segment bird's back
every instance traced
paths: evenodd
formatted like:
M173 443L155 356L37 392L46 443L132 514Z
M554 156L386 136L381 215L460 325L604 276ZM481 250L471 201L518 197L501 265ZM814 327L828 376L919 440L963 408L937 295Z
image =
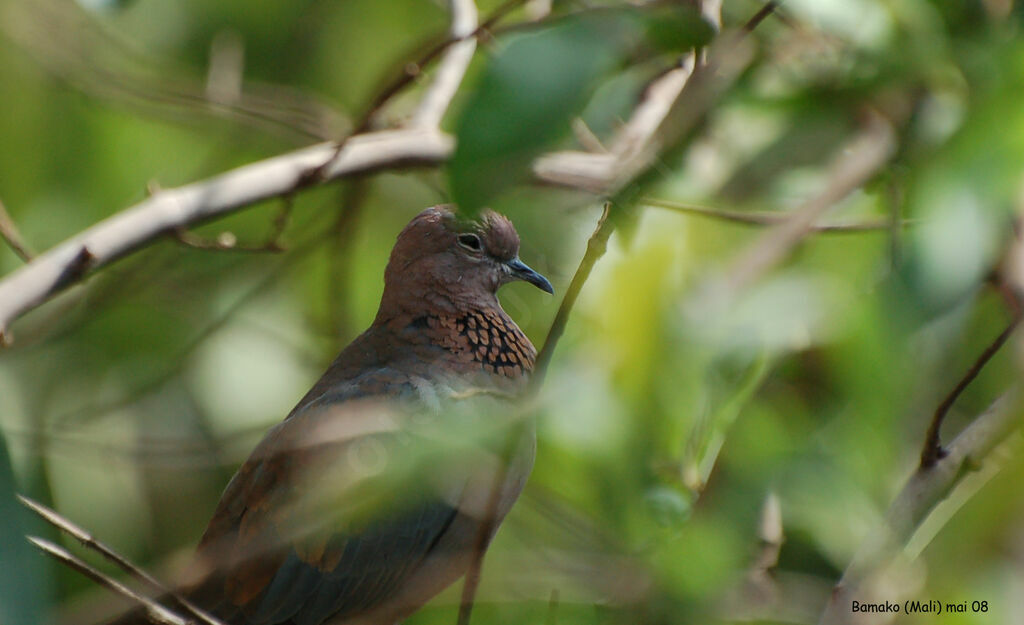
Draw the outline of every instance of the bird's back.
M495 516L488 525L495 528L521 489L533 458L532 433L519 440L511 464L503 467L496 449L466 449L467 440L449 439L452 428L480 426L465 411L496 409L492 395L505 396L519 391L533 365L534 347L500 309L456 315L430 315L397 320L371 328L348 347L283 422L270 431L229 484L199 546L201 561L214 564L206 582L190 594L228 623L317 625L328 618L365 617L382 624L404 616L464 572L484 516ZM489 494L500 480L502 489L496 510L486 510ZM458 447L459 462L451 462L449 444ZM416 575L427 568L429 576Z

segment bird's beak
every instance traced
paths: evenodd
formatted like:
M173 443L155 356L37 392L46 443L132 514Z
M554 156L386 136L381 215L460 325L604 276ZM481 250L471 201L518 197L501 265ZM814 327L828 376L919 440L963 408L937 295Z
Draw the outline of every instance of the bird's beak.
M522 280L530 283L550 294L554 293L551 283L543 276L531 268L516 257L507 263L508 268L509 268L514 279Z

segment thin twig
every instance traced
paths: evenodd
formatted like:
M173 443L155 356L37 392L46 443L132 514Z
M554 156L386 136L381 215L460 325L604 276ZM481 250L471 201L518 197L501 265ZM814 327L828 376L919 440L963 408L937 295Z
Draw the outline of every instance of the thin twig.
M523 432L521 426L513 425L500 464L496 470L491 490L489 494L486 511L475 536L470 564L465 574L457 621L457 625L469 625L483 562L487 547L498 525L497 513L508 472L508 466L522 441Z
M722 21L721 12L723 0L701 0L700 5L701 12L705 19L715 27L716 32L720 31L722 27Z
M0 235L17 255L26 262L30 262L34 258L35 254L25 242L2 201L0 201Z
M977 359L955 386L940 403L934 413L925 438L925 442L920 459L920 468L925 469L931 468L948 453L941 445L941 425L952 406L962 393L977 376L989 361L1010 337L1021 321L1022 315L1016 313L1005 329L997 336L995 340L984 349Z
M82 545L94 551L113 563L134 578L144 583L161 595L169 595L189 613L207 625L223 625L223 623L196 606L177 593L169 589L152 576L119 554L110 547L94 538L90 533L53 510L26 496L18 494L17 497L20 502L48 523L79 541Z
M668 200L647 197L640 199L641 204L670 210L686 214L722 220L748 226L774 226L785 222L791 218L790 214L785 212L743 211L715 208ZM894 227L891 219L878 219L858 222L840 223L816 223L809 228L812 232L833 234L858 233L873 231L889 231ZM902 220L895 227L906 227L914 224L917 220Z
M601 215L589 240L584 254L549 329L543 346L538 355L530 383L532 391L536 392L542 385L555 348L564 331L575 303L595 264L606 253L608 241L614 229L614 222L608 219L611 207L611 203L605 203Z
M769 1L742 26L741 33L748 34L754 31L759 24L765 20L769 16L773 14L777 14L777 10L779 6L779 2L773 1Z
M677 66L666 72L645 88L644 96L633 112L629 120L624 124L610 144L609 151L616 160L625 160L639 154L654 137L656 131L668 115L696 68L696 53L688 53L681 58Z
M783 521L780 500L776 493L769 491L762 508L758 531L758 535L762 550L754 565L754 570L766 573L778 564L778 559L784 539Z
M609 150L603 145L601 141L582 118L576 117L571 123L573 134L577 142L586 150L590 152L601 153L605 153Z
M216 238L212 239L195 234L183 227L175 228L173 234L175 240L187 247L203 250L260 253L268 252L277 253L286 251L282 243L282 236L290 220L294 203L294 195L287 195L282 198L282 204L280 210L271 223L271 229L262 243L256 244L239 244L236 236L231 231L225 231L219 234Z
M160 625L192 625L192 621L186 619L149 598L140 595L76 557L65 549L45 539L33 536L27 536L28 541L49 556L138 605L145 609L146 617L153 623Z
M676 67L660 76L648 86L629 120L622 126L610 143L608 151L596 153L589 151L562 151L543 156L535 161L533 168L535 176L543 182L559 186L582 189L597 194L612 194L652 164L654 154L650 147L661 124L677 104L680 94L694 73L696 56L691 53Z
M248 246L238 246L237 238L232 232L226 231L221 233L215 238L209 238L201 236L191 232L184 228L176 228L173 232L174 239L183 246L195 249L211 251L252 251Z
M471 61L476 48L477 24L477 9L473 0L450 0L452 23L450 30L451 37L428 52L420 62L406 64L401 75L375 98L352 130L335 144L333 156L304 174L304 183L309 184L326 181L325 173L340 156L350 139L369 131L380 111L421 73L425 64L444 54L434 80L430 86L411 120L402 126L406 128L439 131L440 122L459 86Z
M814 223L827 211L871 178L887 161L894 148L894 136L892 126L879 116L874 115L863 130L841 150L829 173L824 189L789 214L787 219L767 232L735 260L724 282L726 296L738 292L751 283L780 261L802 240L812 231Z
M458 43L459 39L448 38L433 46L417 60L403 65L402 72L382 89L367 108L366 112L355 126L352 134L357 134L369 130L372 125L374 119L385 105L420 76L424 68L440 56L452 45ZM496 8L480 25L475 28L469 36L474 38L478 38L514 9L527 0L508 0L503 4Z

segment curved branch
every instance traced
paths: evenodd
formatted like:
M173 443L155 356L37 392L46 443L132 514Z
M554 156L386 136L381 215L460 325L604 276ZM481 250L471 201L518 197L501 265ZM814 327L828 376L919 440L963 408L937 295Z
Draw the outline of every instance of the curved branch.
M543 156L534 163L533 172L540 181L558 186L581 189L597 194L611 193L648 166L655 155L648 149L660 126L672 109L695 69L695 54L686 55L679 66L666 73L648 87L644 97L629 120L619 131L614 139L608 152L562 151Z
M452 21L451 36L456 42L447 49L437 71L436 76L420 103L409 124L410 127L430 128L439 126L443 116L460 85L476 49L477 9L472 0L451 0Z
M325 181L383 168L442 163L453 151L453 140L436 129L402 129L370 133L350 138L335 157L336 147L330 143L324 143L240 167L210 179L172 189L162 190L146 200L110 217L47 251L0 281L0 338L12 321L97 269L180 227L221 216L265 199L289 194L310 184L307 173L320 170Z

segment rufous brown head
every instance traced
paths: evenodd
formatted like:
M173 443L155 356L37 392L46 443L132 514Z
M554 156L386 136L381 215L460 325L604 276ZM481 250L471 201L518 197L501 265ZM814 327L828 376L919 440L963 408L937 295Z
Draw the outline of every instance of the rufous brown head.
M450 312L496 305L496 291L504 284L518 280L526 281L549 293L553 293L553 288L548 280L521 261L518 256L520 240L515 228L507 218L490 210L483 211L477 220L459 219L448 206L434 206L419 213L399 234L385 272L385 287L377 322L402 314L429 312L414 309L427 306L438 312Z

